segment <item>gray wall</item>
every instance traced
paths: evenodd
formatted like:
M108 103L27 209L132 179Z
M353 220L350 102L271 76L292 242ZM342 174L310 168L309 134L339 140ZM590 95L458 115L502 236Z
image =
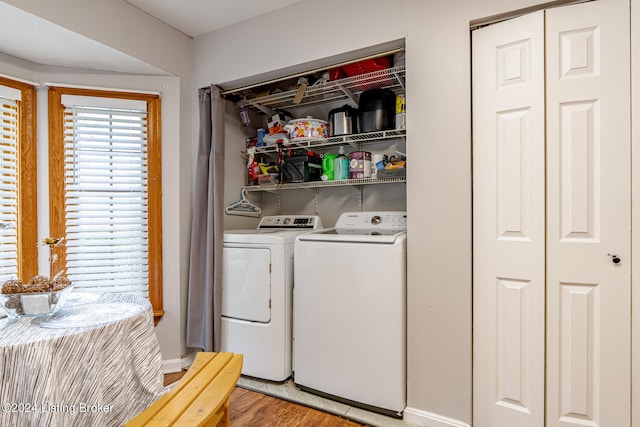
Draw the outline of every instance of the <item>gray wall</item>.
M392 2L381 0L308 0L270 14L194 39L194 82L196 87L212 83L232 86L236 83L254 81L323 63L325 58L405 38L407 73L407 151L410 161L407 186L408 230L408 411L404 417L418 420L437 419L457 425L471 422L471 314L471 215L470 44L469 21L541 3L534 0L464 0L453 3L446 0L401 0Z
M164 298L168 310L180 310L180 325L160 325L158 332L168 351L170 359L181 350L182 341L177 342L175 331L183 329L190 214L193 152L196 142L192 136L197 123L195 92L198 87L242 81L256 81L291 70L301 71L330 57L401 39L407 40L407 152L412 162L408 170L407 205L409 216L408 263L408 395L409 415L419 419L439 419L451 426L471 423L471 217L470 46L469 21L541 3L537 0L395 0L307 0L263 17L244 22L191 41L122 1L94 0L89 7L83 0L7 0L12 4L179 76L180 90L180 120L175 126L179 140L164 140L165 144L176 145L178 158L171 159L177 184L166 196L179 205L165 220L165 230L173 247L165 247L165 279L165 295L175 295L179 300ZM229 194L237 194L239 184L230 180ZM95 20L91 14L99 10L103 19ZM179 265L169 264L172 259L180 259ZM228 148L227 157L233 156L233 148Z

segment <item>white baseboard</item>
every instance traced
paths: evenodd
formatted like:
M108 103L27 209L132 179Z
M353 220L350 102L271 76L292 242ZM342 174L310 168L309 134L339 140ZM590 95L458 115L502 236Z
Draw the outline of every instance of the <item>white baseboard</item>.
M180 372L182 369L182 359L171 359L167 360L163 360L163 365L164 373L171 373Z
M407 407L403 412L403 418L405 422L425 427L470 427L470 425L461 421L425 411L419 409Z
M197 352L193 352L186 355L182 356L181 363L182 361L182 369L184 370L188 370L188 369L193 363Z
M187 370L193 362L195 358L196 352L185 355L178 359L173 359L163 360L163 368L165 374L179 372L183 370Z

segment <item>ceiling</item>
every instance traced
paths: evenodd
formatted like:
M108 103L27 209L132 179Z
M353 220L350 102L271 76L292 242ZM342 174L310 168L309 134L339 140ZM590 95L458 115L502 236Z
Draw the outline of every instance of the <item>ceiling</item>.
M37 64L138 74L168 74L163 70L159 69L124 53L59 26L8 4L0 1L0 54L5 54ZM124 0L191 37L196 37L279 9L304 0Z
M304 0L125 0L129 3L186 34L192 37L196 37L237 23L251 19Z

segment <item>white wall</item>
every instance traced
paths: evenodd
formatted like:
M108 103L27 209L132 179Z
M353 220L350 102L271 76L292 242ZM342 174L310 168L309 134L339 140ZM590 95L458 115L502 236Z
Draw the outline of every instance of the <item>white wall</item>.
M165 315L156 328L164 359L178 359L185 353L181 343L184 341L181 329L180 287L174 284L180 283L180 264L170 261L179 258L180 230L175 224L174 218L180 218L180 205L174 201L180 199L180 182L179 169L172 166L166 159L178 159L180 155L180 146L170 141L180 141L180 81L178 77L125 75L76 70L72 72L64 68L38 66L0 54L0 74L29 81L38 84L38 125L37 129L38 153L38 236L49 236L48 199L48 166L47 91L44 83L69 84L98 88L149 91L161 93L163 117L162 130L163 139L162 156L165 160L163 170L163 257L165 261L163 267ZM39 271L48 272L47 252L45 247L39 249Z
M136 90L156 91L161 93L163 121L162 131L163 185L163 253L164 303L165 315L156 328L164 360L176 361L175 365L179 369L179 359L185 354L184 339L191 211L192 117L191 113L192 99L190 38L123 1L101 0L61 0L54 2L46 0L7 0L6 2L35 15L132 56L175 75L171 77L116 74L66 68L43 67L0 54L0 74L16 77L39 83L50 82ZM39 171L39 206L43 213L40 218L39 236L48 226L46 215L46 182L40 182L46 172L46 92L39 92L45 99L39 102L38 145L39 165L45 168Z
M409 160L407 191L408 227L408 410L404 418L430 425L463 425L471 423L471 219L470 44L469 21L541 3L535 0L462 0L454 3L446 0L400 0L391 2L383 0L307 0L271 14L193 39L195 87L215 83L228 88L238 82L260 81L263 77L281 74L285 71L303 71L305 67L323 62L323 58L406 38L407 90L407 152Z

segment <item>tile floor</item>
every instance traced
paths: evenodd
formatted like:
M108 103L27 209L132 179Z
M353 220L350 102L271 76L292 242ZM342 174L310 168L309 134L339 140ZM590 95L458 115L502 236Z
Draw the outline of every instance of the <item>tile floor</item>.
M342 416L351 420L376 427L418 427L413 424L404 421L350 406L346 404L321 397L301 390L290 380L281 384L243 376L238 381L239 386L265 394L308 406L327 412Z

